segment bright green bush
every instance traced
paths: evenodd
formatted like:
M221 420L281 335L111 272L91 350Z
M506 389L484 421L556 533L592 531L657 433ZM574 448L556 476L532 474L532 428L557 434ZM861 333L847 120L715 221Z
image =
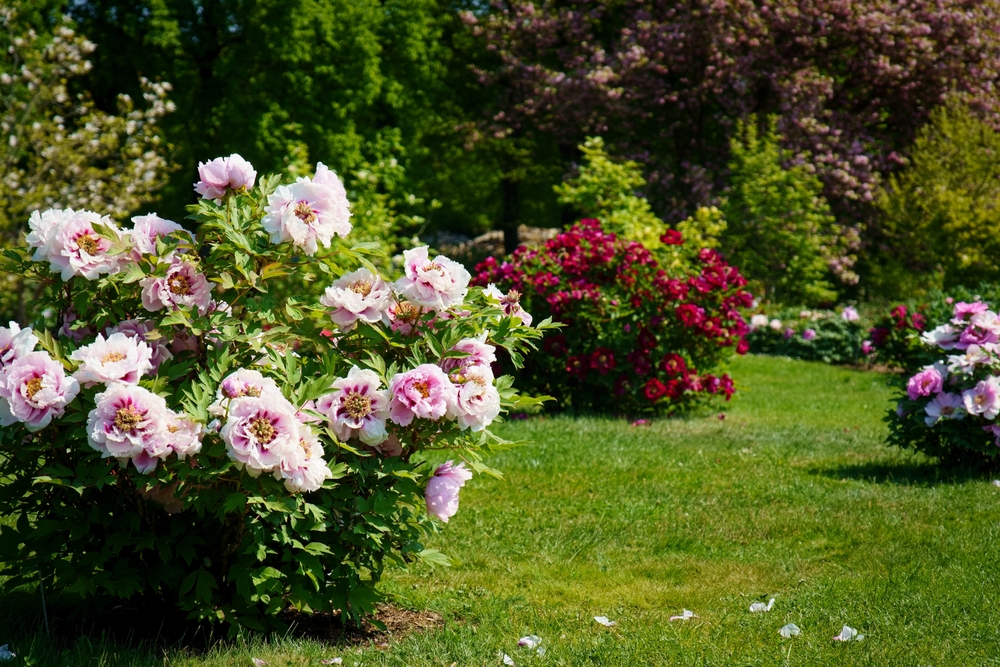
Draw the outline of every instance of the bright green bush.
M919 132L911 151L907 168L890 178L878 201L882 215L878 229L882 245L893 250L881 253L871 269L873 286L881 292L909 293L934 287L945 288L1000 278L1000 266L996 261L1000 249L1000 134L974 116L967 108L957 104L949 104L938 108L932 113L930 123Z
M722 240L722 253L747 276L755 294L776 302L813 305L834 301L837 296L830 269L832 263L847 269L852 261L850 257L842 257L845 245L829 207L822 195L822 183L802 165L784 167L792 156L780 147L775 118L770 118L764 134L758 131L755 116L746 122L737 123L736 136L731 140L730 183L726 198L720 207L728 226Z

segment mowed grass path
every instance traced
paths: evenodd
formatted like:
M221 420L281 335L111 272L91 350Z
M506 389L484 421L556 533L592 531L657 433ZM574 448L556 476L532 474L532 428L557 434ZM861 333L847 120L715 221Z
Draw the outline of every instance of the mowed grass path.
M394 572L385 586L401 605L441 612L445 628L392 641L389 647L329 647L292 639L217 649L205 656L122 651L103 645L61 656L77 664L133 664L248 665L253 655L272 665L318 665L321 658L343 655L345 665L499 665L498 650L527 665L1000 665L1000 492L987 477L943 477L921 457L885 447L882 417L891 404L884 376L783 359L747 357L732 364L740 391L720 420L716 414L631 427L625 420L540 418L505 426L506 437L533 440L531 445L498 455L491 462L507 474L504 482L477 476L463 491L459 513L431 545L456 558L455 567ZM867 636L861 643L842 644L831 640L845 623ZM516 646L518 638L531 633L543 637L544 657ZM777 598L769 613L749 614L751 602ZM778 628L791 621L802 629L801 636L782 640ZM685 607L701 618L670 622ZM612 629L594 623L597 614L617 621Z

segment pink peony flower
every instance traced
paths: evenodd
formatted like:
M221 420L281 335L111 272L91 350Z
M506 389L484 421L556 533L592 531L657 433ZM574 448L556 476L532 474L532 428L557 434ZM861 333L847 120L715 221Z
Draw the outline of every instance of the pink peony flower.
M499 392L493 384L493 374L488 366L464 368L454 401L449 407L448 416L456 421L462 430L470 429L474 432L478 432L489 426L499 414L501 409Z
M343 443L355 437L372 446L381 445L388 437L385 424L389 414L389 400L387 392L379 389L380 381L375 372L353 366L350 370L346 378L339 378L331 385L334 391L317 399L317 410L328 418L336 435Z
M468 291L468 285L471 277L468 271L460 264L442 256L438 256L432 262L428 256L428 247L422 246L404 252L404 267L405 275L396 282L397 288L404 297L415 304L436 310L442 311L454 306L461 305Z
M227 447L229 458L236 462L238 468L244 468L255 478L263 472L274 472L290 449L299 448L300 434L300 424L295 415L295 409L285 399L244 397L233 402L230 407L226 424L221 428L220 435Z
M184 237L187 249L193 251L195 239L191 233L175 222L164 219L155 214L132 217L133 227L129 234L133 248L132 257L137 260L141 259L142 255L157 255L156 242L158 238L173 235Z
M909 379L907 386L907 392L910 400L915 400L919 397L924 396L929 396L941 392L943 387L943 378L939 371L933 368L926 368Z
M399 332L406 336L411 336L416 332L425 312L421 307L408 301L392 301L384 312L383 323L387 324L393 332Z
M968 414L980 415L989 420L993 420L1000 411L1000 380L996 377L991 377L986 380L978 382L975 387L965 390L962 394L963 401Z
M873 343L869 340L862 341L861 350L864 355L872 354L875 350Z
M425 492L425 497L428 513L446 523L457 513L459 506L459 490L466 482L472 478L472 473L465 468L464 463L455 464L451 461L447 461L436 469L434 474L428 482Z
M955 304L953 312L953 318L952 322L957 325L963 325L967 316L987 311L989 308L988 304L980 301L970 303L962 302Z
M946 392L941 392L934 397L925 407L925 425L931 426L941 419L961 419L965 416L965 412L963 398L959 394Z
M352 228L350 207L344 188L338 177L323 165L318 163L316 176L312 179L301 178L293 185L279 186L268 198L268 202L262 222L263 228L270 234L272 243L290 242L308 255L313 255L317 252L319 242L328 249L334 236L346 237Z
M68 338L78 343L96 333L93 327L89 326L74 328L74 324L79 318L71 306L67 311L63 313L61 324L58 331L58 335Z
M851 322L858 321L860 318L858 311L852 306L848 306L843 309L841 316L844 321Z
M816 336L816 331L812 329L807 329L803 331L802 336L804 340L809 341L813 340Z
M119 459L132 458L141 472L150 472L156 465L156 459L170 452L163 438L168 410L163 398L142 387L122 384L113 384L96 396L96 407L88 414L87 429L89 444L105 458L114 457Z
M0 327L0 384L2 384L7 368L16 361L34 350L38 342L37 338L30 327L22 329L17 323L12 321L9 328Z
M750 330L753 331L768 326L769 320L767 316L763 314L754 314L750 319Z
M449 406L455 402L456 390L445 373L437 365L423 364L410 371L398 374L391 379L389 390L390 394L389 417L395 423L401 426L408 426L415 417L436 420L444 416L448 411Z
M133 338L143 342L150 348L152 354L150 359L151 367L150 374L156 374L161 364L173 357L165 338L158 338L151 341L147 339L147 335L155 330L155 322L148 320L131 319L123 321L116 325L105 330L107 337L119 332L129 338Z
M100 333L94 342L75 351L70 355L70 359L81 362L81 366L74 374L75 379L86 387L99 383L107 383L120 382L128 384L137 384L140 378L152 370L151 358L153 352L143 341L136 337L129 337L122 333L113 333L106 339Z
M141 297L143 306L147 311L154 312L165 308L174 309L183 306L197 308L200 314L205 315L212 300L211 296L212 286L203 274L198 273L194 265L187 260L174 258L164 277L148 277L139 282L142 288Z
M970 375L975 372L976 368L981 365L992 363L992 357L989 350L978 345L972 344L965 350L963 355L949 355L948 359L949 363L947 367L949 372Z
M392 300L391 290L381 277L364 268L344 275L325 290L324 294L319 300L321 304L334 310L330 313L331 320L345 332L350 331L359 320L371 324L381 321Z
M449 350L467 355L462 357L444 357L439 363L443 370L451 374L456 371L462 373L469 367L490 367L497 359L495 353L495 347L486 343L487 334L485 332L477 338L470 338L462 339Z
M945 323L932 330L924 332L921 336L921 340L925 345L938 347L945 350L950 350L955 348L959 337L959 331L950 324Z
M63 280L67 281L76 276L81 276L89 280L96 280L100 275L114 273L121 269L121 257L108 254L112 242L98 235L94 227L95 223L99 223L112 230L116 230L115 224L110 218L88 211L76 211L68 210L56 212L49 211L37 218L32 214L32 232L28 236L29 245L36 248L32 258L36 261L48 261L52 271L59 272Z
M325 480L332 477L332 472L323 458L324 452L318 439L306 425L300 425L300 439L297 447L287 449L280 463L273 473L275 478L283 481L286 490L292 493L310 492L320 490Z
M184 460L187 456L199 453L202 447L202 436L203 428L201 424L190 419L185 415L167 410L164 431L161 435L162 443L167 450L176 454L179 459Z
M497 288L495 284L491 283L484 290L484 294L493 302L499 305L503 311L505 316L519 318L524 326L530 326L533 320L532 316L520 306L520 301L521 295L517 290L511 290L505 295ZM630 325L626 325L627 332ZM617 306L617 301L612 303Z
M275 381L264 376L259 371L240 368L224 378L216 392L216 399L208 408L209 413L216 415L225 415L224 401L231 401L247 397L252 398L262 398L269 401L282 402L286 401Z
M37 431L48 425L52 419L63 416L66 407L76 397L80 390L79 383L71 377L66 376L63 366L44 352L28 352L5 367L0 388L0 418L0 425L9 426L16 422L24 423L28 431Z
M200 180L194 185L194 190L205 199L221 200L227 191L238 192L249 190L255 183L256 173L251 164L237 154L233 154L225 158L219 157L207 163L199 163L198 171Z

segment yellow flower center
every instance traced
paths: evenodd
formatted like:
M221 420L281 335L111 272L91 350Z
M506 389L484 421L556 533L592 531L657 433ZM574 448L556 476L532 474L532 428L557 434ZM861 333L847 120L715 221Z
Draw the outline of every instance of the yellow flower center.
M103 357L101 360L101 364L111 363L119 361L126 359L126 355L119 352L111 352Z
M413 385L413 387L416 391L420 393L423 398L429 397L429 385L425 382L418 382Z
M312 458L312 448L310 443L304 439L300 439L299 446L303 449L305 453L307 458Z
M261 397L261 389L255 386L251 385L247 385L242 395L253 397Z
M91 255L96 255L99 251L99 244L97 240L88 233L85 233L76 238L76 243L79 249L80 249Z
M343 405L345 410L352 418L357 419L361 418L367 415L371 412L371 398L356 391L348 394L343 401Z
M179 295L188 295L192 294L190 282L186 276L180 275L176 275L169 278L167 282L170 292Z
M262 418L257 418L251 422L249 429L250 433L259 441L264 444L269 444L276 438L277 432L269 420Z
M42 377L35 377L27 382L25 385L25 393L28 399L32 399L42 388Z
M294 214L305 224L312 224L317 220L317 216L310 204L307 201L303 200L298 202L294 210Z
M370 280L358 280L350 283L347 287L352 291L364 297L367 297L370 293L373 286Z
M115 416L114 424L117 429L122 432L133 431L143 421L143 414L138 411L132 406L128 406L123 408L118 409Z

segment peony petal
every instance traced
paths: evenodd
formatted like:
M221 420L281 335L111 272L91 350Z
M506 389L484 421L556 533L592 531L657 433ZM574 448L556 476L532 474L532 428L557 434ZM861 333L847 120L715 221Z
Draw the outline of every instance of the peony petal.
M858 634L857 630L846 625L842 629L839 635L835 636L832 640L837 641L846 642L853 641L860 641L864 639L864 635Z
M801 634L801 631L799 627L793 623L789 623L781 628L779 631L780 636L787 639L793 636L797 636Z
M684 608L681 615L675 616L670 617L669 621L680 620L688 620L692 618L699 618L699 616L693 612Z
M595 616L594 620L600 624L607 627L611 627L616 625L616 622L609 620L609 618L605 616Z
M992 482L993 486L998 487L1000 487L1000 480L993 480Z
M501 660L502 664L512 667L516 664L511 657L501 651L497 651L497 657Z
M254 657L252 659L253 664L257 667L265 667L269 664L267 662L261 659Z
M10 660L16 657L16 654L9 650L9 644L4 645L0 646L0 660Z
M752 603L749 608L750 613L756 613L767 612L771 610L775 601L775 598L771 598L768 603L758 602Z
M520 638L518 642L518 647L525 647L531 649L536 648L540 644L542 640L539 636L535 635L531 635Z
M324 659L320 661L320 664L327 665L338 665L343 664L343 657L333 657L335 658Z

